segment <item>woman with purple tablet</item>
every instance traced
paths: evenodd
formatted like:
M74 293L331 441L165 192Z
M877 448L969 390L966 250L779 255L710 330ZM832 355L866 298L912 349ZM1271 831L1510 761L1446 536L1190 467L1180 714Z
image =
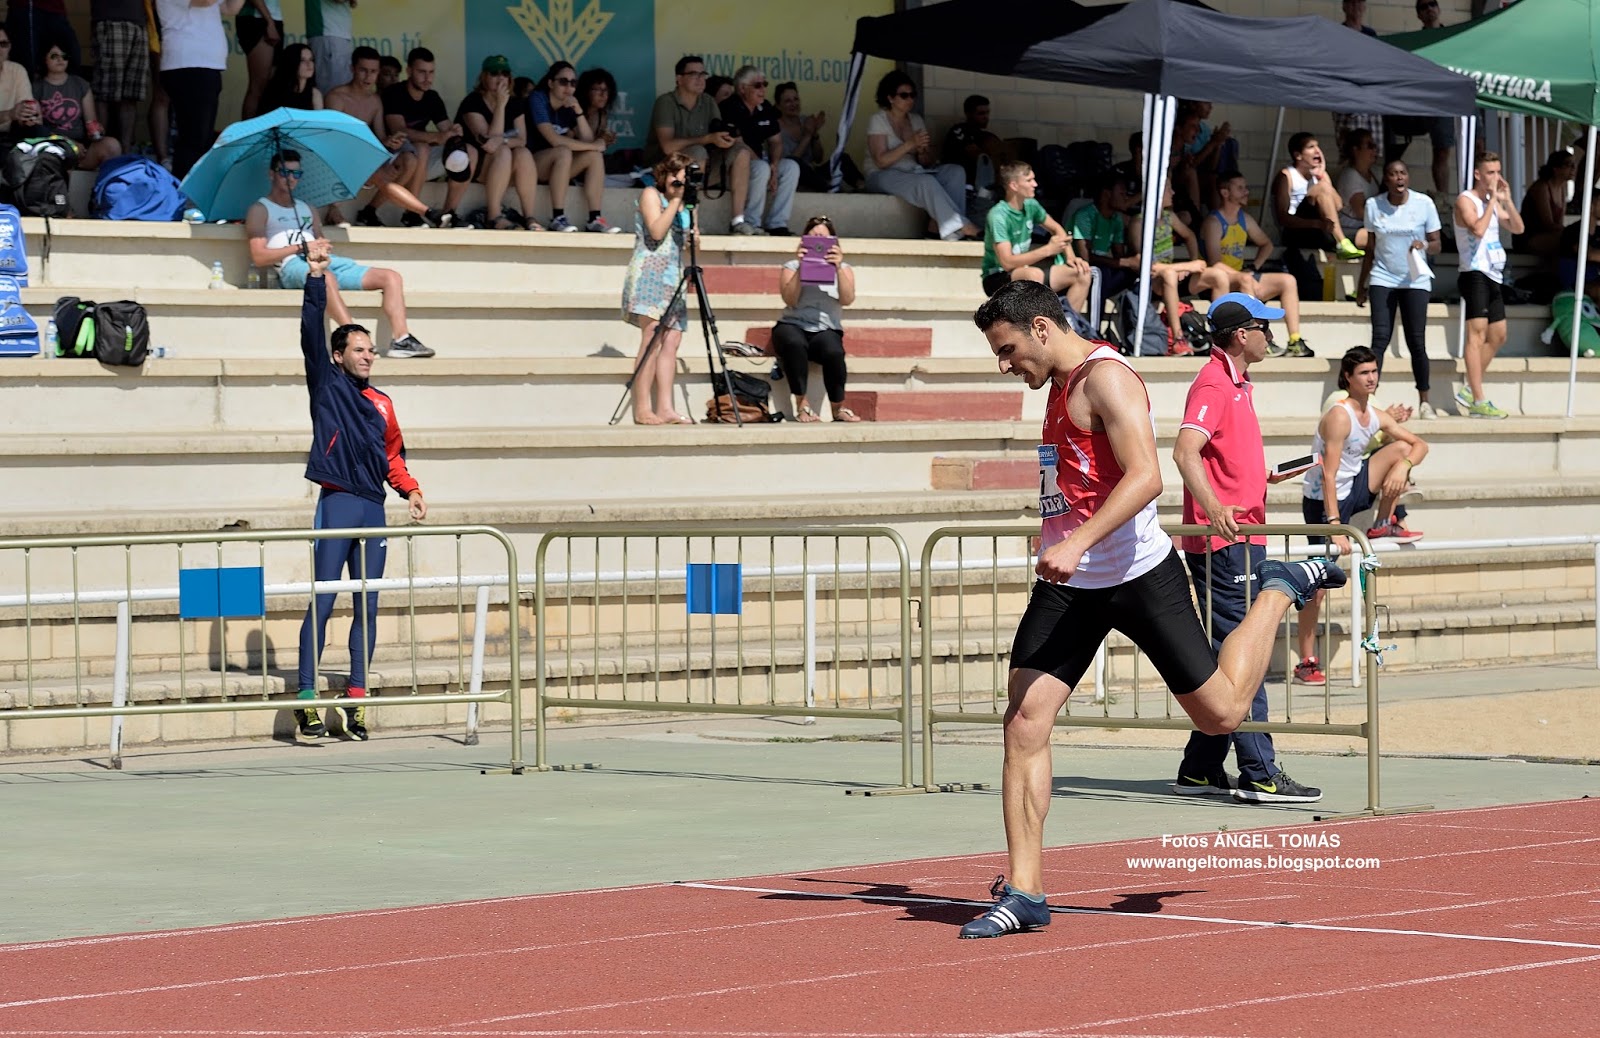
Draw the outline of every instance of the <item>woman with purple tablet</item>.
M795 258L786 262L780 271L780 292L786 308L772 331L771 343L793 395L795 421L810 423L822 420L808 402L806 393L810 362L821 366L833 421L856 422L862 419L844 405L847 374L842 325L842 307L853 304L856 293L854 270L844 261L834 226L828 216L815 216L806 223Z

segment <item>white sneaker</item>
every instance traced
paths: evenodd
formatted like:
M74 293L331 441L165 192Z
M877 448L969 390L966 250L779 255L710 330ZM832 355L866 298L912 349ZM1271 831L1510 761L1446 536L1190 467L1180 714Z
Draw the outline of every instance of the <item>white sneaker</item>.
M1421 402L1418 409L1417 415L1420 420L1433 420L1440 417L1430 402Z

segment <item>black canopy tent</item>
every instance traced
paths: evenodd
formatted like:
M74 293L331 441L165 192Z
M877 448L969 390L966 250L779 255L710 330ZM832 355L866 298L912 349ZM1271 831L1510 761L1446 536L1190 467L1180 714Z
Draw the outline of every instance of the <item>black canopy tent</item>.
M1229 15L1174 0L1144 0L1093 9L1062 0L1048 5L1017 0L948 0L894 15L859 18L835 156L834 184L839 186L838 162L858 105L864 61L868 55L992 74L1137 91L1145 94L1145 213L1158 212L1178 97L1200 98L1219 103L1260 105L1291 101L1295 107L1390 114L1470 116L1476 100L1472 80L1380 41L1318 17L1266 18ZM1145 220L1142 248L1140 328L1147 303L1155 221Z

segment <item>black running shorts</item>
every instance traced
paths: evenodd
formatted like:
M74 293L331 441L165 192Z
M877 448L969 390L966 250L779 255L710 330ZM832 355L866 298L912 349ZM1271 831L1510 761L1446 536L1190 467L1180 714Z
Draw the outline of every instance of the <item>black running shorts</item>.
M1012 647L1011 668L1045 671L1075 689L1109 631L1116 630L1127 636L1148 656L1171 691L1180 695L1194 692L1217 671L1217 658L1193 604L1189 582L1175 550L1154 569L1136 579L1108 588L1077 588L1036 580Z
M1458 287L1468 320L1485 319L1491 324L1507 320L1501 284L1492 280L1488 275L1480 271L1461 271L1458 277Z

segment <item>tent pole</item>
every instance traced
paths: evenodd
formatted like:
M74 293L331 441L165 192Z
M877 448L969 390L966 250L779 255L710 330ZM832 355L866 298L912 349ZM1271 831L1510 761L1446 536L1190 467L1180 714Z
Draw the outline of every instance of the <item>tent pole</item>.
M1476 114L1460 117L1458 161L1459 194L1470 190L1473 182L1476 153ZM1465 363L1466 331L1465 301L1458 304L1458 323L1457 354ZM1452 213L1454 213L1455 199L1451 200Z
M830 192L838 193L842 186L842 159L859 100L866 56L864 52L856 51L852 54L839 121L837 143L830 160Z
M1167 164L1166 159L1170 151L1177 99L1171 96L1146 94L1145 99L1145 169L1141 223L1138 320L1133 329L1132 356L1139 356L1144 324L1151 305L1151 270L1157 221L1161 214Z
M1591 211L1595 170L1596 126L1588 127L1585 162L1584 192L1581 207L1582 214L1579 235L1573 318L1570 340L1570 362L1566 417L1574 416L1579 334L1583 311L1584 292L1589 234L1592 218Z
M1265 225L1279 146L1281 142L1286 108L1279 106L1267 164L1263 180L1264 192L1258 216L1258 223Z

